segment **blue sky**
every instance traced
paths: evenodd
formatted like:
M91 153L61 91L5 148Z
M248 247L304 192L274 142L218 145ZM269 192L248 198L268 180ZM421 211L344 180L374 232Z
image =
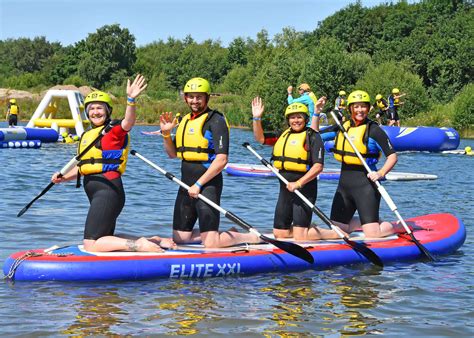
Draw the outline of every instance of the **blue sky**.
M64 46L78 42L104 25L118 23L123 28L128 28L135 37L138 46L143 46L154 41L165 40L170 36L181 40L189 33L198 43L210 38L214 40L219 39L225 46L236 37L255 38L259 31L266 28L271 38L285 27L292 27L298 31L311 31L315 29L318 22L355 1L347 0L203 0L194 1L176 0L74 0L0 0L0 39L43 36L50 42L59 42ZM389 1L375 0L361 0L362 6L371 7Z

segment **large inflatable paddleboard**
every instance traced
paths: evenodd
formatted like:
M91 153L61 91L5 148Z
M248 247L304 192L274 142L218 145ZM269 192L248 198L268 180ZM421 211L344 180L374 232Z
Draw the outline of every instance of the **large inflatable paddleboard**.
M75 245L58 248L42 249L18 252L7 258L3 268L4 274L10 276L16 281L52 281L139 280L161 278L192 278L219 277L231 275L246 275L276 272L282 273L309 269L318 270L336 266L360 263L370 264L365 257L359 254L341 240L298 243L311 253L315 261L311 264L269 244L243 245L220 249L206 249L199 245L189 245L179 246L177 250L169 250L163 253L145 253L123 252L99 253L85 252L81 246ZM408 219L407 223L414 228L413 233L419 242L435 257L454 253L465 241L466 233L462 220L450 214L432 214ZM350 236L354 241L363 242L378 255L385 264L395 262L421 260L425 257L407 234L372 240Z
M275 177L274 173L264 165L256 165L235 163L231 163L226 166L225 170L228 175L246 177ZM438 178L437 175L418 173L395 172L391 172L385 176L387 181L402 181L425 180L433 180ZM322 173L318 177L319 180L338 180L340 177L340 169L324 169Z

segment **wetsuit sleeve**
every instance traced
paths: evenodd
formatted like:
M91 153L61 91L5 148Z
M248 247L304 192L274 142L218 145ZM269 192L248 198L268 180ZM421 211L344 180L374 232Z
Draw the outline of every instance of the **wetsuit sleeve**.
M373 139L378 145L386 157L396 152L392 145L388 136L387 135L379 125L375 123L371 123L370 131L369 133L369 137Z
M315 164L316 163L324 164L324 158L325 150L323 141L319 133L315 132L311 132L309 139L310 147L310 151L311 165Z
M229 130L226 123L225 118L221 114L215 113L213 117L209 120L209 129L211 132L214 145L214 149L216 154L229 154Z
M264 145L274 145L278 139L280 137L281 133L270 132L266 132L265 134L264 132Z

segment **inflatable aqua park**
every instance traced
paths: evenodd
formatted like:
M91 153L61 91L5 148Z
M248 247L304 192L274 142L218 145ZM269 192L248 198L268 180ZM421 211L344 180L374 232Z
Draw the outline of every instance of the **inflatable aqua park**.
M67 135L74 139L74 135L80 137L85 130L90 125L84 111L83 96L79 91L67 90L48 90L36 109L26 127L4 128L0 128L0 148L38 148L43 143L63 141L70 144L60 135ZM60 99L68 101L71 118L56 118L58 111L58 104Z
M15 253L6 259L3 268L4 275L15 281L90 281L139 280L163 278L174 279L221 277L232 275L248 275L307 270L321 270L337 266L356 264L371 264L366 258L341 240L322 240L311 242L294 242L308 250L314 260L313 264L269 244L244 244L227 248L207 249L199 244L181 245L175 250L167 250L162 253L115 252L102 253L85 251L81 245L55 246L45 249L34 249ZM462 246L466 237L465 227L461 220L454 215L445 213L420 216L405 220L414 228L412 233L431 255L435 257L454 253ZM364 244L374 252L384 264L422 260L426 258L414 242L411 237L405 234L393 235L379 239L364 238L362 232L351 234L351 240Z

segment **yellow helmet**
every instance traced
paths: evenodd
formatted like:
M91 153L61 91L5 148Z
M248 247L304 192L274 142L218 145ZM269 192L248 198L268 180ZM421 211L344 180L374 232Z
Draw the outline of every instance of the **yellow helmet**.
M309 85L307 83L303 83L299 85L298 89L300 90L309 91L311 90Z
M110 97L107 93L100 91L94 91L89 94L85 97L84 103L86 110L88 105L93 102L102 102L107 104L111 111L112 109L112 101Z
M353 103L365 102L370 104L370 97L368 93L364 91L360 90L357 90L350 93L347 101L349 106L350 105Z
M377 94L376 96L376 100L381 100L382 99L382 95L381 94Z
M309 118L309 111L307 106L301 103L293 103L288 106L285 111L285 118L288 118L288 116L294 113L301 113L306 114Z
M346 94L346 92L342 90L340 91L339 92L339 96L345 96Z
M184 89L184 93L205 93L209 95L210 95L211 91L210 85L208 81L203 78L197 77L191 79L185 84Z
M392 94L399 94L400 92L398 88L393 88L392 90Z
M17 102L15 98L13 98L8 101L12 104L16 104L16 102Z

